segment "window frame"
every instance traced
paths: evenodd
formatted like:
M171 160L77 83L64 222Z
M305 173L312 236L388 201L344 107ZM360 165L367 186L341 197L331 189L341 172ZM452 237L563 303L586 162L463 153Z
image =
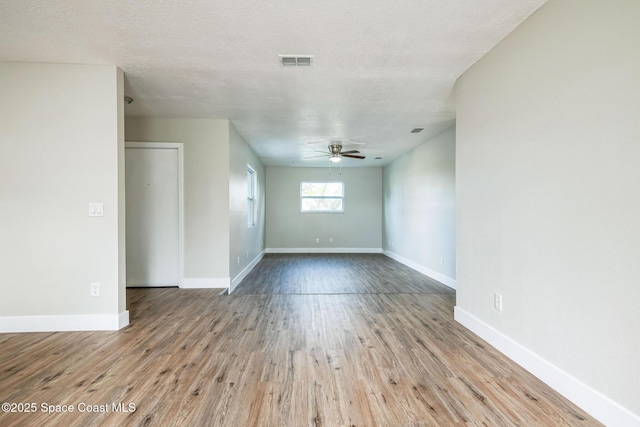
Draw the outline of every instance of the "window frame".
M300 181L300 186L299 190L300 194L300 213L305 214L345 214L345 185L344 181ZM341 188L341 196L323 196L319 195L311 196L303 196L303 188L304 184L340 184ZM305 199L341 199L341 210L304 210L303 205Z

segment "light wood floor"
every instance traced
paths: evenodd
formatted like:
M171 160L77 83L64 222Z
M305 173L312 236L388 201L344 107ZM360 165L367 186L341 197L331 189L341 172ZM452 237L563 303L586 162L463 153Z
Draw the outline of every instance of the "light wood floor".
M455 293L391 293L299 295L276 294L219 296L216 290L160 289L130 289L127 296L132 325L118 332L99 332L0 334L0 399L7 402L63 404L89 404L134 403L137 411L130 413L12 414L0 413L0 425L120 426L124 425L189 426L454 426L458 425L517 426L597 426L597 422L452 320Z
M452 289L382 254L266 254L262 260L239 285L233 294L298 294L391 293L454 293Z

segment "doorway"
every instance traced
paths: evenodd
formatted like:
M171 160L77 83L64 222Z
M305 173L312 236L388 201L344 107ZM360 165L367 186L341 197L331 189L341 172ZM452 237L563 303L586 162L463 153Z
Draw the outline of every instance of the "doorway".
M126 224L126 287L153 287L180 286L182 281L183 199L183 143L174 143L126 142L125 147Z

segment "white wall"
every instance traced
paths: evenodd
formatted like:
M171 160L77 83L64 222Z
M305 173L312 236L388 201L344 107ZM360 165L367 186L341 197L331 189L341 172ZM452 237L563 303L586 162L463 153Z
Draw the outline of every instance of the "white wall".
M483 335L514 349L511 354L532 361L533 370L609 425L640 425L640 310L640 262L640 50L640 2L628 0L551 0L460 78L457 88L457 213L458 287L456 317ZM493 309L494 292L503 294L503 312Z
M265 168L239 133L233 124L229 122L229 142L230 146L229 169L229 204L230 226L230 245L229 249L230 259L229 269L232 280L231 285L231 291L238 284L263 256L265 224ZM248 200L247 166L251 167L255 172L257 180L257 185L255 195L255 202L257 211L255 227L248 227Z
M0 63L0 227L0 332L51 330L116 329L129 323L124 307L124 255L122 214L124 207L118 191L121 185L123 139L122 72L115 67L53 64ZM104 217L88 217L89 202L103 202ZM100 282L101 296L90 297L91 282Z
M126 141L151 142L180 142L184 144L184 274L183 287L220 287L229 286L230 279L229 268L229 121L209 119L181 119L126 117Z
M383 227L383 243L385 251L388 255L450 286L455 288L456 255L455 238L455 130L452 128L429 140L384 168L383 175L383 194L384 204Z
M343 168L341 176L338 168L298 168L268 167L266 171L266 246L268 251L295 251L299 249L326 252L354 249L358 251L381 251L382 215L382 168ZM300 181L345 181L345 212L340 214L322 213L300 213ZM320 238L320 244L315 243L315 238ZM329 243L329 237L333 237L333 243Z

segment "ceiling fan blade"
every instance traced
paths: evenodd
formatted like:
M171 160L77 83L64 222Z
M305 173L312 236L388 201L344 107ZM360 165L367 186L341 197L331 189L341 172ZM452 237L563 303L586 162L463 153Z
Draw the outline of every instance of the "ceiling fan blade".
M363 156L347 154L344 154L343 152L342 157L346 157L360 159L364 159L367 157Z
M330 153L325 152L327 151L314 150L314 152L328 154L326 155L330 155Z
M311 145L320 143L328 141L326 140L320 140L318 141L312 141L306 142L306 144Z
M357 154L361 153L357 150L351 150L347 151L342 151L341 154Z
M313 156L305 157L302 159L308 159L324 157L328 157L331 155L327 154L323 154L325 155Z

